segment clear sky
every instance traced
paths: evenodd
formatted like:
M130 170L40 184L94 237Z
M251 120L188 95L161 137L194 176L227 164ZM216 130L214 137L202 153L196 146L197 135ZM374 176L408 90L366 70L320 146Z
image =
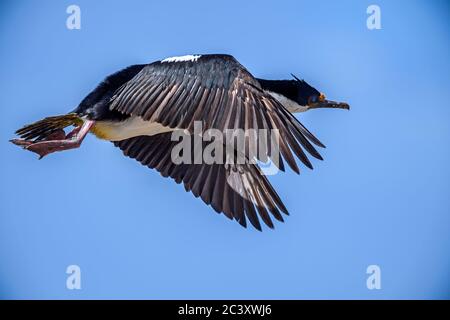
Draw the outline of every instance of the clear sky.
M444 1L173 1L71 1L2 1L0 8L0 98L1 116L0 137L0 298L179 298L264 298L268 299L327 298L450 298L450 167L450 6ZM128 65L193 53L225 53L232 54L257 77L277 79L289 78L291 72L303 78L331 98L349 102L352 110L315 110L297 116L328 148L322 151L324 162L313 160L314 170L303 169L300 177L289 170L270 179L292 214L284 223L277 223L275 230L244 229L215 212L172 181L126 157L110 143L89 136L80 149L51 155L39 162L34 154L22 151L8 142L16 129L39 118L71 111L103 77ZM381 8L381 30L366 29L366 8L373 3ZM66 267L77 264L81 269L81 290L66 289ZM366 267L377 264L381 269L381 290L366 289ZM66 29L67 7L73 3L81 7L81 30Z

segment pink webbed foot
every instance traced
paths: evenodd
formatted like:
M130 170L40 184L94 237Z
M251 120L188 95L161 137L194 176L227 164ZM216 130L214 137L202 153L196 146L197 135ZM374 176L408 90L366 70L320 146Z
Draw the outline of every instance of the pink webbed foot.
M69 136L70 134L66 136L65 132L61 129L56 131L52 133L44 140L36 142L32 140L17 139L9 140L14 144L22 147L27 150L31 151L38 154L40 159L49 154L55 152L74 148L80 145L76 141L71 139L74 135Z
M67 150L71 149L78 148L86 135L95 122L93 121L86 121L81 127L77 127L72 131L68 134L66 136L64 130L58 130L49 135L45 140L36 142L27 140L19 139L15 139L9 141L28 150L38 154L40 159L49 154L54 152Z
M54 152L67 150L79 147L80 143L75 140L52 140L48 141L43 141L35 143L25 147L25 149L33 152L38 154L40 159L49 154Z
M54 140L63 140L67 138L65 134L64 130L60 129L53 132L44 139L43 141ZM13 139L9 141L16 145L23 147L25 149L33 144L38 143L32 140L18 139Z

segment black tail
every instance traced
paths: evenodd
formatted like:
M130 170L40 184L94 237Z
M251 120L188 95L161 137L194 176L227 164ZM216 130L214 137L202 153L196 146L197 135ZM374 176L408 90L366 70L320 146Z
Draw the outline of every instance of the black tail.
M39 141L46 139L50 135L55 132L63 129L71 125L80 125L82 121L77 113L70 113L69 114L57 116L48 117L31 124L27 125L20 129L16 131L16 134L20 136L20 138L30 141L30 140Z

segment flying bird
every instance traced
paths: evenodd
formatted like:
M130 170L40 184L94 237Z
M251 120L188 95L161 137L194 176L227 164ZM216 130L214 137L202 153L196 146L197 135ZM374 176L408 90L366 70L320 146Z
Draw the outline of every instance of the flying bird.
M266 148L257 160L265 161L280 157L276 164L281 171L285 170L285 162L298 174L299 168L295 159L299 159L305 166L312 169L312 165L307 155L323 160L316 148L325 146L294 117L293 113L319 108L349 109L349 104L327 100L324 95L304 81L294 76L291 80L268 80L256 78L232 56L221 54L208 54L173 57L146 64L133 65L108 76L70 113L58 116L48 117L15 131L20 138L11 140L15 144L35 153L41 158L53 152L78 148L87 134L91 132L98 138L109 141L122 150L123 154L138 161L142 164L160 172L163 177L170 177L177 183L183 183L186 190L199 197L216 211L246 227L248 220L256 229L261 230L260 218L270 229L274 227L271 217L283 222L283 214L289 214L287 209L261 169L260 163L255 161L214 163L190 162L174 163L172 153L179 142L172 139L172 134L177 131L195 140L194 128L196 122L202 123L203 129L234 130L262 129L278 131L278 149ZM234 159L244 151L233 145L232 151L226 154ZM246 137L246 143L262 140L259 136ZM66 135L64 129L70 126L76 127ZM207 142L202 140L200 144L203 148Z

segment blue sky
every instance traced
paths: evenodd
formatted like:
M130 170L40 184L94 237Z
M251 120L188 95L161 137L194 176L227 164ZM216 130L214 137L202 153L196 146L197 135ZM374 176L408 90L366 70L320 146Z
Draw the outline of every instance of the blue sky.
M450 298L450 199L450 121L450 44L449 5L443 1L286 1L256 2L228 1L77 1L3 2L0 6L0 74L2 122L0 129L0 298L48 298L229 299L295 299L328 298L337 299ZM16 128L49 115L71 111L103 77L128 65L192 53L231 53L257 77L277 79L288 78L291 71L334 99L350 102L352 110L314 110L297 117L328 146L322 152L325 162L313 161L315 169L276 175L271 180L292 214L284 224L278 223L274 231L246 229L216 213L175 183L127 158L110 143L89 136L80 149L52 155L40 161L33 154L22 151L8 142ZM66 266L74 264L81 267L82 290L66 289ZM366 8L374 3L381 7L382 30L366 29ZM73 3L81 7L81 30L66 29L66 7ZM382 290L366 289L366 267L373 264L380 265Z

